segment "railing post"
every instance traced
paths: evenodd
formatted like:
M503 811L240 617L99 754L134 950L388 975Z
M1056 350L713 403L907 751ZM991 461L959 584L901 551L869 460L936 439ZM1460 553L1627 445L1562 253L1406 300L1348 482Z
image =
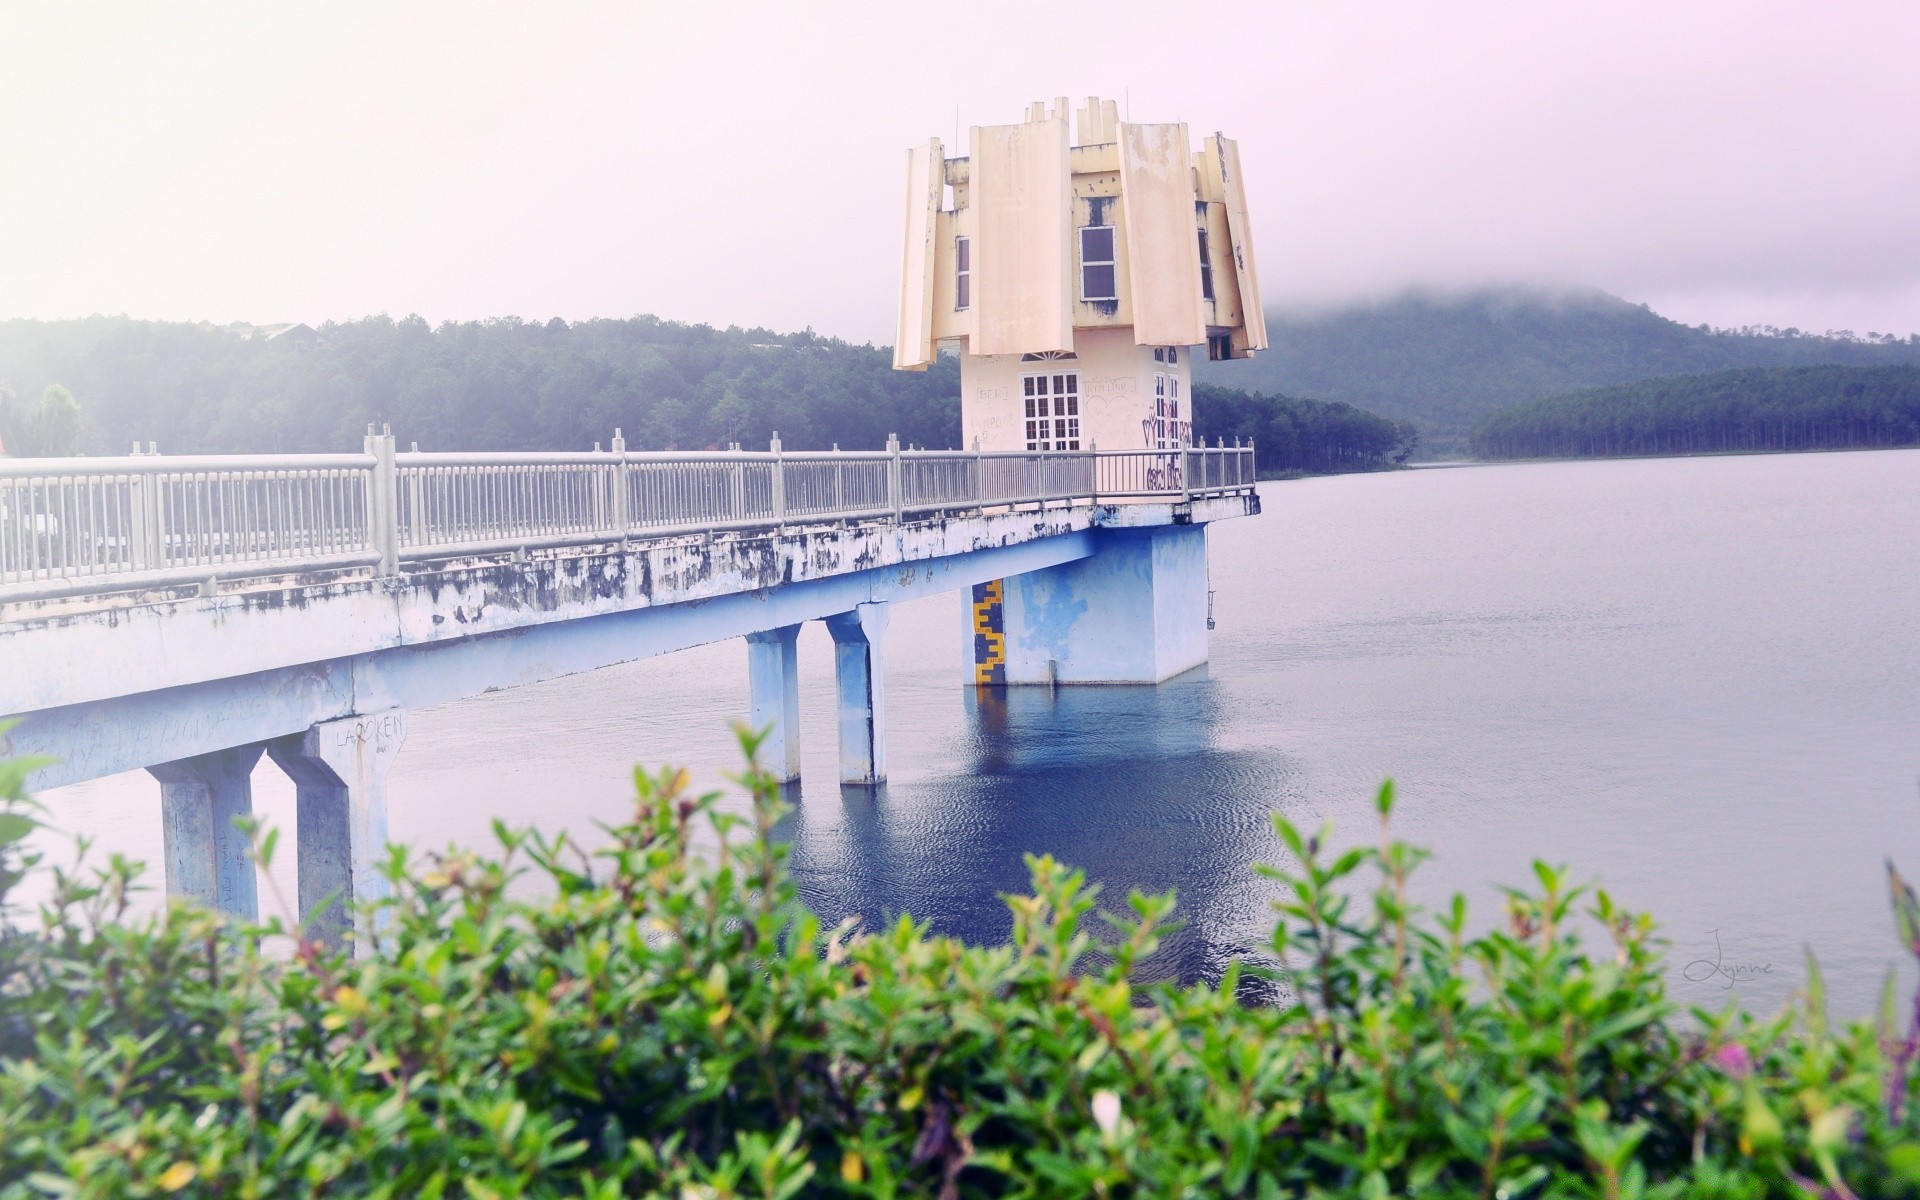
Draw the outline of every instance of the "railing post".
M901 524L903 515L902 474L901 450L897 434L890 434L886 445L890 456L888 467L888 484L890 503L895 524Z
M424 472L416 466L408 478L408 544L416 548L427 542L427 522L425 508ZM418 441L411 443L411 452L418 453Z
M980 439L977 433L973 440L974 463L973 496L975 507L984 508L986 500L985 458L981 448Z
M143 472L131 477L129 525L126 534L131 568L136 571L163 564L156 558L156 549L159 545L158 514L154 476Z
M394 441L389 428L376 435L371 424L364 444L366 453L374 457L369 483L369 543L379 556L376 571L381 577L398 573L398 539L397 476Z
M771 438L771 450L773 457L771 486L773 517L776 527L783 527L785 518L786 502L784 487L784 467L780 440L776 430Z
M626 473L626 445L622 429L617 427L610 444L611 451L615 458L611 472L612 490L611 514L615 533L623 540L629 535L629 491Z
M1098 503L1099 465L1099 459L1096 439L1089 438L1088 442L1089 484L1089 496L1090 504L1097 507Z
M1179 473L1179 481L1182 504L1190 505L1192 497L1190 451L1184 443L1178 443L1175 452L1175 460Z

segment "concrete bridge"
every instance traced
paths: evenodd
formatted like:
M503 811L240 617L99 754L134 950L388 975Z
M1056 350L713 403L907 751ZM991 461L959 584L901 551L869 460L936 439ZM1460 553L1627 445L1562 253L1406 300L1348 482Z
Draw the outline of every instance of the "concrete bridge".
M407 710L739 636L748 644L748 721L770 732L763 757L782 778L798 778L796 641L801 623L823 619L834 640L842 782L871 785L886 778L883 666L890 603L967 588L968 685L1155 683L1206 661L1206 524L1258 511L1252 447L1069 453L878 452L768 453L628 454L617 433L610 451L572 454L396 453L391 435L370 433L361 455L0 460L0 712L16 724L0 736L0 753L48 756L30 780L37 789L143 768L160 783L167 889L241 915L255 913L254 872L233 819L251 811L250 773L265 754L296 783L296 850L301 917L327 936L346 930L352 902L377 896L386 830L386 772L405 738Z

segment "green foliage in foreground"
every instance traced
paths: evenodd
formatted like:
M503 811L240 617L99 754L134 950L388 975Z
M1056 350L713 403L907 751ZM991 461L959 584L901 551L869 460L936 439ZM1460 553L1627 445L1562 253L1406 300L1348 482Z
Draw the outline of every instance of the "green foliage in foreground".
M121 919L131 868L118 862L85 878L57 872L37 930L7 935L0 964L0 1196L1010 1196L1881 1197L1920 1193L1911 1027L1827 1025L1818 991L1775 1020L1703 1015L1685 1032L1665 994L1651 924L1541 866L1536 887L1512 893L1503 925L1475 935L1461 901L1429 914L1405 899L1419 852L1384 835L1378 847L1333 853L1282 819L1274 824L1290 855L1271 947L1293 985L1288 1006L1243 1007L1232 971L1219 987L1132 986L1128 976L1165 930L1172 898L1132 897L1131 914L1096 940L1083 876L1046 858L1032 860L1033 893L1014 898L1011 944L969 948L907 920L871 933L825 928L798 905L770 833L777 806L769 779L749 770L755 820L729 818L676 773L638 774L635 813L598 852L505 829L497 860L456 852L410 862L396 850L379 954L355 961L303 942L280 958L258 948L278 927L242 928L183 906L147 923ZM1895 879L1902 938L1920 952L1920 903ZM12 850L31 824L15 804L0 829Z
M1479 456L1500 458L1591 457L1726 452L1787 451L1905 446L1920 443L1920 366L1814 366L1732 371L1666 378L1560 396L1501 410L1483 418L1474 431L1474 449Z

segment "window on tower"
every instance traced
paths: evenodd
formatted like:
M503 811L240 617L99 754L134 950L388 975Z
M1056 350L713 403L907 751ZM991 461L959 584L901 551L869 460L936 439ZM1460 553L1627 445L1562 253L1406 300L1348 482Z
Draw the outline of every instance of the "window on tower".
M967 310L970 306L970 238L958 236L955 240L956 285L955 310Z
M1215 299L1212 264L1210 259L1208 243L1208 235L1206 230L1198 230L1198 245L1203 299L1210 301Z
M1080 230L1081 286L1081 300L1117 300L1117 280L1115 246L1115 229L1111 226L1088 226Z
M1061 451L1076 451L1080 449L1079 381L1077 372L1026 375L1022 377L1025 424L1025 448L1030 451L1052 452Z

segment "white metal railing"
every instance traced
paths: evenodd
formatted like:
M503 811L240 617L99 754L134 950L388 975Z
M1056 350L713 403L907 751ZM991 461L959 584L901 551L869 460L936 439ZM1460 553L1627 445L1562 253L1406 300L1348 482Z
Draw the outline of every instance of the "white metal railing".
M1036 504L1190 498L1250 490L1254 483L1254 449L1250 446L1149 450L1022 453L901 450L892 438L885 452L783 453L776 437L771 452L628 453L617 431L611 450L586 453L396 453L391 434L368 435L364 454L250 456L0 459L0 602L206 583L210 580L368 568L391 575L405 562L820 520L887 519Z

